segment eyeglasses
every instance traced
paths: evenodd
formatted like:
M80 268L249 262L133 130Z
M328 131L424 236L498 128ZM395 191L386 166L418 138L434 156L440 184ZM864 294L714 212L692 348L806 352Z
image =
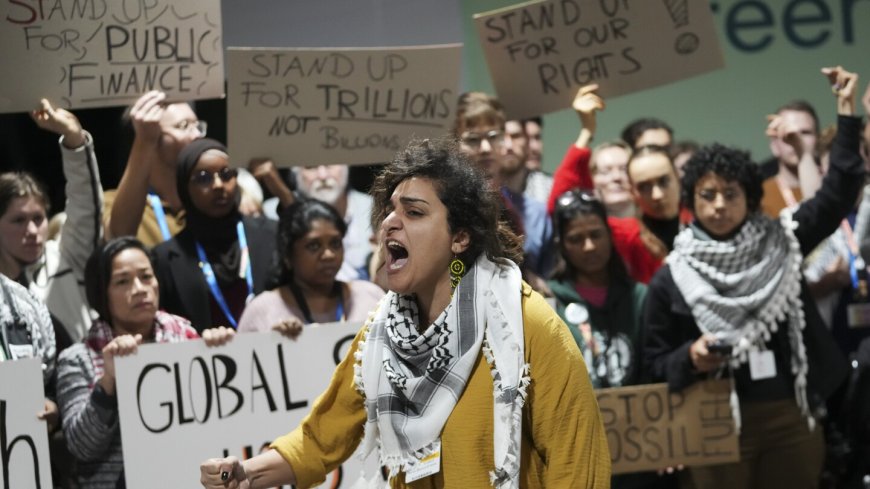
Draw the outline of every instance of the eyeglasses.
M564 193L557 198L556 203L556 209L563 209L571 206L579 201L586 202L599 202L599 199L593 194L589 192L578 190L572 190Z
M731 188L727 188L721 191L712 189L703 189L697 192L697 197L708 202L715 202L717 195L721 194L725 201L730 202L740 197L744 193L739 189Z
M210 186L214 181L215 176L219 177L222 182L226 183L237 177L238 173L237 169L226 167L214 172L205 170L201 170L195 173L191 176L190 181L195 184L201 186Z
M207 132L207 122L203 120L183 120L176 123L173 127L176 129L184 131L191 130L189 129L194 128L204 137Z
M463 144L476 151L480 149L483 140L486 140L491 147L501 147L506 142L503 131L493 130L483 134L468 132L464 133L460 136L460 140Z

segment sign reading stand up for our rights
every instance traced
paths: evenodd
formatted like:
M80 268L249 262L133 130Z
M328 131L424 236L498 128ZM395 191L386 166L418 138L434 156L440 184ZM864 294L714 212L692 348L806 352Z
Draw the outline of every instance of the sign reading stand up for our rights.
M187 100L219 97L223 95L223 63L220 0L68 0L44 1L10 0L0 3L0 56L6 69L0 80L0 113L34 110L43 96L67 108L80 108L127 105L149 90L162 90L170 99Z
M599 83L601 95L608 98L657 86L705 73L724 66L708 0L545 0L523 3L516 6L475 15L475 23L496 91L510 118L524 118L570 107L578 88L589 83Z

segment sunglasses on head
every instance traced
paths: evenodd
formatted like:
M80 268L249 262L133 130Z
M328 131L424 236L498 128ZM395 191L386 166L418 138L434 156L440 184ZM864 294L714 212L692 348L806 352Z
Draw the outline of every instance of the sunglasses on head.
M556 199L556 208L565 208L572 205L578 201L589 202L599 202L598 198L592 193L579 190L572 190L564 193Z
M191 182L198 185L205 186L211 185L214 181L215 174L219 177L222 182L226 183L237 177L238 173L237 169L226 167L214 172L206 170L201 170L192 174L190 180Z

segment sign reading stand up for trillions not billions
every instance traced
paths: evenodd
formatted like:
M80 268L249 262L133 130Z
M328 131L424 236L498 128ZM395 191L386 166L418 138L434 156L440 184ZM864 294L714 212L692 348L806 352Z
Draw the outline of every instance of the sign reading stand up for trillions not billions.
M425 138L445 135L452 126L459 85L461 44L391 48L333 48L311 49L228 48L228 122L229 146L234 164L245 167L251 158L270 158L279 166L338 164L367 164L388 162L412 137Z
M724 66L708 0L544 0L524 3L516 6L475 15L475 23L496 91L510 118L524 118L571 107L572 100L580 86L598 82L601 96L612 97L695 76Z
M20 112L35 109L43 96L67 108L82 108L127 105L149 90L161 90L174 100L187 100L219 97L223 95L224 77L220 0L115 0L35 1L11 0L0 4L0 58L5 69L0 81L0 112Z

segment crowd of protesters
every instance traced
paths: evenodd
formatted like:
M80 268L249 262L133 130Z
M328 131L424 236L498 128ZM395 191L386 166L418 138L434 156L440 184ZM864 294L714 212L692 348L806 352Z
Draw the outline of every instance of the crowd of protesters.
M628 121L622 133L595 144L597 118L605 103L594 84L580 88L573 103L581 129L552 176L542 171L542 119L508 120L498 99L473 91L459 97L452 135L463 162L476 168L493 194L496 214L521 247L498 258L513 260L526 287L547 298L562 321L557 323L578 347L556 362L584 362L593 388L664 382L675 392L708 378L732 378L732 414L740 434L740 462L702 467L664 467L658 472L613 476L612 487L870 487L870 460L870 295L867 262L870 258L870 190L865 178L870 159L870 86L862 91L856 74L836 66L821 70L819 89L831 91L838 118L826 129L808 102L786 100L760 128L770 140L771 156L765 162L753 161L747 152L713 142L674 141L677 129L651 116ZM52 438L53 473L58 487L116 488L124 485L113 358L134 354L141 343L176 342L201 338L217 349L238 333L274 330L301 342L308 324L366 320L392 288L384 270L408 257L375 242L385 204L349 186L347 165L300 167L283 174L269 158L233 166L232 149L206 135L207 125L187 102L168 101L162 92L147 92L132 105L123 119L136 133L118 189L103 189L93 146L100 144L71 113L45 100L31 114L38 127L58 134L66 186L65 223L50 232L48 192L29 173L0 173L0 360L41 357L47 397L42 413ZM577 440L553 451L582 450Z

